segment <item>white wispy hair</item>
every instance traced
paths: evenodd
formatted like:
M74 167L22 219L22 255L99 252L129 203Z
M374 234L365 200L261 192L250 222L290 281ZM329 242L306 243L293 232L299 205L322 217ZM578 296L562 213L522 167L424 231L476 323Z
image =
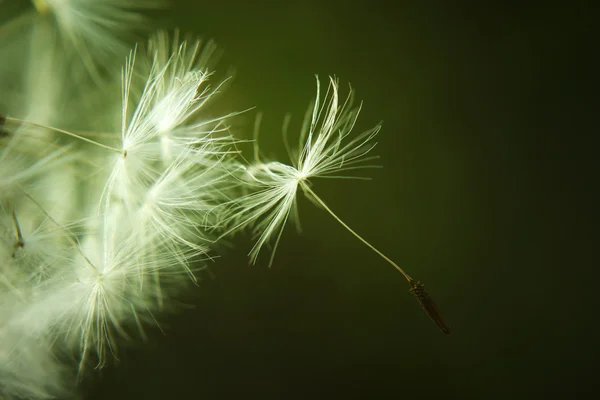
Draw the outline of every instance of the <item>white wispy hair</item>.
M104 66L116 56L120 56L127 51L130 45L124 38L131 37L132 29L138 30L148 23L147 18L141 13L146 10L159 8L164 6L165 1L161 0L32 0L40 14L50 16L55 20L59 32L73 48L86 69L97 78L99 69Z
M189 274L193 281L197 281L189 266L190 257L207 256L211 242L206 234L208 229L214 228L218 221L211 221L206 214L226 197L219 188L227 188L229 175L217 161L212 168L204 168L188 158L186 153L182 153L145 192L144 196L138 205L133 218L136 222L134 226L134 234L149 244L148 257L153 257L156 252L168 251L178 260L180 265Z
M295 158L292 150L288 148L293 165L288 165L278 162L263 163L259 161L245 169L245 178L253 192L226 204L232 215L233 227L227 233L251 224L258 239L250 252L251 261L255 262L262 247L275 237L272 253L269 264L271 264L284 227L292 211L297 214L296 196L299 188L310 198L314 198L314 194L309 186L309 179L318 177L323 178L361 178L340 174L345 171L373 167L363 164L375 158L369 155L375 144L373 140L380 129L380 124L348 140L353 129L360 111L360 107L352 108L353 95L352 90L344 102L340 104L337 79L331 77L328 91L321 102L319 81L317 77L317 96L311 113L306 120L300 136L300 143Z
M166 53L170 48L166 34L162 33L150 42L149 48L153 50L153 54L149 56L151 63L148 74L144 74L145 84L131 116L129 114L137 50L133 51L128 58L123 73L123 83L121 143L114 161L114 166L105 187L103 196L104 202L110 202L110 197L116 194L129 204L132 200L132 188L144 187L159 176L156 172L158 162L168 165L183 153L191 160L209 166L219 161L221 155L229 153L232 140L228 135L218 137L214 135L226 129L222 128L223 121L231 115L205 120L199 120L199 112L208 99L215 93L206 83L210 73L197 63L205 58L199 54L200 42L196 41L192 46L192 50L188 52L187 42L180 43L167 57Z
M107 221L101 232L92 233L85 237L77 251L70 260L63 262L59 272L35 289L35 301L19 313L18 326L25 327L31 332L50 335L56 339L66 340L80 351L80 372L86 368L90 357L94 355L97 359L97 367L101 367L106 363L108 354L116 354L116 337L129 337L125 326L131 322L135 322L138 328L142 329L142 319L152 319L152 312L158 303L154 289L150 286L146 287L141 284L141 280L146 279L157 270L168 269L178 262L172 254L166 251L159 253L160 257L149 258L144 256L149 247L133 235L115 230L112 221Z
M25 185L36 187L43 181L39 177L60 178L65 165L52 163L72 159L69 151L75 144L63 146L59 141L39 154L26 154L33 133L40 132L40 138L53 138L45 130L52 131L64 139L79 139L79 144L110 152L99 157L93 151L91 163L109 167L105 174L96 172L94 181L105 179L100 197L100 205L77 235L70 231L71 226L61 225L38 203L39 212L22 211L27 217L27 229L20 229L20 213L6 207L1 226L2 252L4 295L23 298L9 320L9 326L40 336L57 339L66 337L81 351L80 371L95 353L100 367L105 363L108 354L115 352L116 336L126 336L125 325L134 321L141 328L142 317L163 306L164 284L176 280L178 288L182 286L179 276L189 275L196 280L189 261L207 256L210 243L204 231L220 222L207 217L207 212L226 196L231 176L223 159L232 152L226 147L232 142L227 135L216 136L225 131L222 118L202 120L198 113L216 89L210 89L207 84L209 73L199 52L199 41L189 53L185 44L165 46L166 36L159 36L149 47L155 49L148 57L151 66L146 76L139 100L134 102L136 51L132 52L123 71L122 124L119 143L115 146L97 142L79 134L33 122L3 117L3 121L21 129L17 134L7 130L7 146L0 149L0 163L7 175L0 175L0 185L16 193ZM174 144L165 157L164 148L166 135ZM61 239L67 248L52 245L50 239ZM86 184L84 192L94 188L94 183ZM6 202L8 191L4 191L1 200ZM129 115L129 104L134 104L133 114ZM52 194L41 189L39 195ZM14 197L24 199L23 192Z
M233 113L213 118L201 115L198 111L209 102L229 78L217 83L213 88L209 80L215 75L211 67L216 61L216 46L213 41L204 42L189 35L181 42L178 30L171 35L164 31L160 31L149 40L148 53L152 55L153 66L163 71L162 79L157 82L151 117L158 132L161 144L161 158L167 163L176 158L178 153L188 151L185 149L200 147L199 155L204 156L208 154L223 154L233 139L227 134L228 128L224 121L238 113ZM189 157L198 156L190 153ZM211 149L207 144L213 144Z
M214 231L223 221L209 211L229 199L236 181L231 172L235 141L230 137L226 119L238 113L212 116L206 108L227 80L218 80L212 68L216 48L213 43L159 32L147 44L131 51L121 76L121 112L110 114L114 105L105 99L111 87L90 87L89 75L98 79L123 50L125 34L142 22L141 8L160 3L153 0L33 0L38 12L34 20L20 19L25 27L33 22L32 37L27 43L30 54L29 63L18 75L22 85L7 85L12 92L2 92L2 99L11 105L0 110L0 130L0 397L50 398L64 393L63 351L79 356L79 372L90 366L102 367L117 350L117 343L138 331L143 338L144 322L155 322L154 313L173 306L168 297L196 280L213 247ZM114 126L113 114L120 114L121 129ZM99 117L88 115L92 109Z
M29 335L21 329L9 329L3 326L0 330L0 373L0 398L11 399L15 398L24 399L50 399L60 395L67 396L72 385L69 385L68 373L61 362L52 351L52 343L38 336ZM1 304L16 304L14 299L0 298ZM4 314L2 320L6 320Z
M27 312L39 304L39 296L46 281L53 273L58 265L70 259L69 252L64 240L64 233L41 213L33 207L22 197L19 204L4 201L0 210L0 299L0 387L0 396L34 399L50 398L67 393L66 369L55 355L53 341L45 335L48 325L43 323L48 320L36 318L28 319L31 315Z

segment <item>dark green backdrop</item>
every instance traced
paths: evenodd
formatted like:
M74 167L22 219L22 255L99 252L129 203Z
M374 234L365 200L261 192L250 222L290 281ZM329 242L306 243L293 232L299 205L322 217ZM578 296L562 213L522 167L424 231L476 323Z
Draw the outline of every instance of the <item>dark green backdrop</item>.
M451 6L449 2L397 2L396 7L373 1L319 2L179 1L170 17L173 25L215 39L224 53L219 66L235 68L235 80L218 105L223 111L254 106L263 111L262 142L265 153L285 159L279 128L286 112L292 112L298 124L315 91L314 76L337 75L343 84L351 82L364 106L358 128L366 129L383 119L377 152L383 169L370 171L373 181L314 181L314 188L344 220L429 287L454 331L449 337L440 333L419 308L402 277L304 198L299 202L304 234L286 229L272 270L267 268L267 259L250 268L245 257L252 243L243 237L211 268L213 275L181 298L196 307L161 319L166 336L153 329L145 346L121 349L121 361L84 389L92 399L213 399L448 398L477 399L538 398L583 396L596 383L591 368L599 358L597 316L592 250L598 239L587 210L597 203L585 194L599 182L587 176L594 166L593 138L597 133L597 92L590 78L597 69L591 60L598 47L592 36L593 13L585 1L525 8L492 3ZM249 136L254 111L236 120L236 132Z

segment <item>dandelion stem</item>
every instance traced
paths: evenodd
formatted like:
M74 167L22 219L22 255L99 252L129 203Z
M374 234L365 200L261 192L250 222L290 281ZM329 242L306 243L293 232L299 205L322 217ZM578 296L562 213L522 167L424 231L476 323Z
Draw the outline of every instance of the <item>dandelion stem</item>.
M123 150L102 144L82 136L68 131L53 127L44 125L29 121L26 121L8 117L10 118L6 118L6 121L15 123L28 125L45 129L69 136L70 136L101 148L121 154L123 153Z
M302 188L307 192L328 212L345 228L357 238L371 249L399 271L411 285L413 280L406 272L393 261L380 251L363 238L357 233L353 230L342 220L326 205L324 201L319 198L310 188L308 185L301 181Z

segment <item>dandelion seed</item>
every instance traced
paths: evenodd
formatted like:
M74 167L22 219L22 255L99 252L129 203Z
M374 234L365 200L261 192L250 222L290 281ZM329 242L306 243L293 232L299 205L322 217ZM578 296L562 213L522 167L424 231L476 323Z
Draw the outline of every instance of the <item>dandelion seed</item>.
M264 245L275 235L275 241L269 264L272 264L274 255L285 225L291 212L296 208L296 195L299 188L315 203L326 211L347 230L402 274L419 300L424 309L445 334L450 331L442 320L436 305L424 290L423 286L415 281L399 266L358 234L333 212L327 205L311 188L309 179L317 177L342 178L353 178L339 172L370 167L363 162L376 158L368 155L375 146L373 140L380 129L380 125L364 132L351 139L349 138L361 108L351 109L352 93L341 106L338 95L338 85L336 79L330 78L330 86L322 105L319 101L319 82L317 78L317 95L313 109L300 136L300 151L292 167L278 162L256 164L245 170L251 181L259 190L233 202L233 217L241 220L231 230L253 223L255 232L260 235L250 253L253 263ZM288 148L288 153L293 154L293 150Z
M219 127L230 115L208 120L197 120L198 112L214 92L208 88L200 89L205 83L209 73L198 69L206 66L196 64L205 58L200 51L200 42L195 42L189 51L186 42L181 43L169 56L165 55L168 51L166 34L162 34L150 42L150 48L157 49L151 63L142 92L130 118L129 109L137 51L136 49L130 54L122 75L122 108L121 147L120 154L114 160L114 166L105 186L101 204L108 205L114 195L122 199L129 205L134 204L137 195L134 189L146 186L158 178L155 167L159 160L168 165L183 153L193 162L211 165L220 162L219 157L230 152L227 148L233 142L229 137L215 138L214 134L220 131Z
M375 145L372 141L380 129L380 124L352 138L348 138L354 126L361 108L352 108L353 96L351 92L345 102L340 105L337 81L331 78L324 105L320 103L320 86L317 78L317 94L315 103L300 136L299 152L288 148L293 164L292 166L277 162L264 163L259 160L245 169L245 175L248 185L255 191L225 206L231 208L231 220L236 222L228 233L247 225L252 225L259 237L250 254L254 263L263 246L274 236L276 237L269 265L271 265L283 228L296 204L296 195L299 188L309 194L309 179L318 177L325 178L361 178L342 174L347 171L374 167L365 163L377 158L369 155Z
M80 224L74 221L66 227L58 226L56 221L49 217L37 202L29 202L29 194L25 193L18 206L18 210L5 202L0 209L0 242L11 248L11 260L6 267L18 269L21 280L31 283L38 284L44 281L52 272L55 265L68 259L69 251L64 230L77 228ZM18 212L26 218L18 219Z
M153 257L157 251L164 251L164 246L179 260L180 264L195 282L196 279L189 267L190 257L206 255L209 249L208 245L209 241L203 233L198 228L198 222L223 196L217 189L222 182L226 181L227 175L222 172L218 163L208 169L200 169L197 164L189 160L186 153L182 153L161 175L146 191L135 212L136 227L134 226L135 234L144 242L156 242L149 250L148 257Z

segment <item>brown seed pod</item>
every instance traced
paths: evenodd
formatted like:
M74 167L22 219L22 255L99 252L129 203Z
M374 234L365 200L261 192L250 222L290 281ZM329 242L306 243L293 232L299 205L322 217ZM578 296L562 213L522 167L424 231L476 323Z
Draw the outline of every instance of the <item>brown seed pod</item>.
M410 291L418 300L421 306L428 315L443 333L448 334L450 333L450 329L444 321L442 317L439 309L436 304L426 291L423 284L419 282L415 282L414 280L410 280L409 282L411 286Z

